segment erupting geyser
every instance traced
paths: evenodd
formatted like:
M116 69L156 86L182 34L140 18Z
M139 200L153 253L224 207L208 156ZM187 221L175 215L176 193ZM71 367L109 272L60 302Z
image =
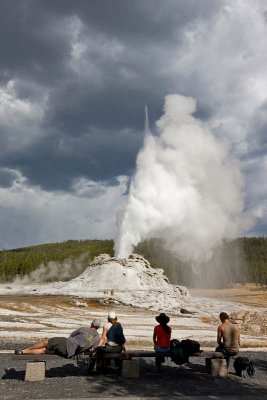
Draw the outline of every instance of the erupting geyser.
M240 233L240 218L243 208L243 182L237 161L230 157L227 147L220 140L214 136L207 126L193 115L196 110L196 101L192 98L174 94L166 96L163 116L157 122L157 135L152 136L147 128L143 147L138 154L136 172L131 183L128 199L121 222L115 245L116 256L123 258L127 257L138 243L147 238L156 237L163 239L166 248L170 250L182 260L198 264L211 259L215 248L226 238L235 238Z

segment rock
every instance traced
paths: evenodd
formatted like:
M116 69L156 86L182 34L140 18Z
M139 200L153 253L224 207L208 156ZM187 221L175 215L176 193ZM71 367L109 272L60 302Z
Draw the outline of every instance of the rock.
M180 312L183 314L193 314L195 313L188 310L183 308L182 309L181 307Z

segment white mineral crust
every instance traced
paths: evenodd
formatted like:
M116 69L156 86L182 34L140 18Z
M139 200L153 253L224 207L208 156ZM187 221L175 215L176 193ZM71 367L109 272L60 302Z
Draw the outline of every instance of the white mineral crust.
M118 304L124 304L156 310L162 309L167 310L178 310L185 298L189 298L189 293L185 287L172 285L164 274L163 269L155 269L150 266L149 262L141 256L133 253L128 259L121 259L104 255L97 256L81 275L68 282L58 282L51 284L49 289L46 287L46 293L64 293L70 295L77 295L89 298L97 299L103 302Z

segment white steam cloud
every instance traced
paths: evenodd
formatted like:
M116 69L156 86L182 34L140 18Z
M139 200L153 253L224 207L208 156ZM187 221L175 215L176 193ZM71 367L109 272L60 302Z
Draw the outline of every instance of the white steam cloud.
M16 285L36 283L55 281L62 281L68 280L77 276L84 270L84 264L88 258L90 253L86 252L77 257L71 256L62 262L50 261L46 264L41 264L32 272L21 277L17 275L12 284Z
M158 136L146 135L143 148L137 156L137 170L131 184L128 200L121 222L118 235L115 244L115 252L120 257L127 257L138 243L145 239L156 237L162 238L167 249L184 261L199 264L212 258L215 248L222 243L223 239L236 237L240 232L240 219L243 208L243 181L237 160L232 159L225 145L211 133L207 126L192 115L196 110L196 101L192 98L175 94L166 96L163 116L156 123L158 131Z

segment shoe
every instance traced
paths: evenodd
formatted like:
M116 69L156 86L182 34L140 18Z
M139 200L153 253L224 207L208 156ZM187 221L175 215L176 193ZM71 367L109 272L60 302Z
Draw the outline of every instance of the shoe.
M15 349L15 355L22 355L23 354L22 350L18 349Z

